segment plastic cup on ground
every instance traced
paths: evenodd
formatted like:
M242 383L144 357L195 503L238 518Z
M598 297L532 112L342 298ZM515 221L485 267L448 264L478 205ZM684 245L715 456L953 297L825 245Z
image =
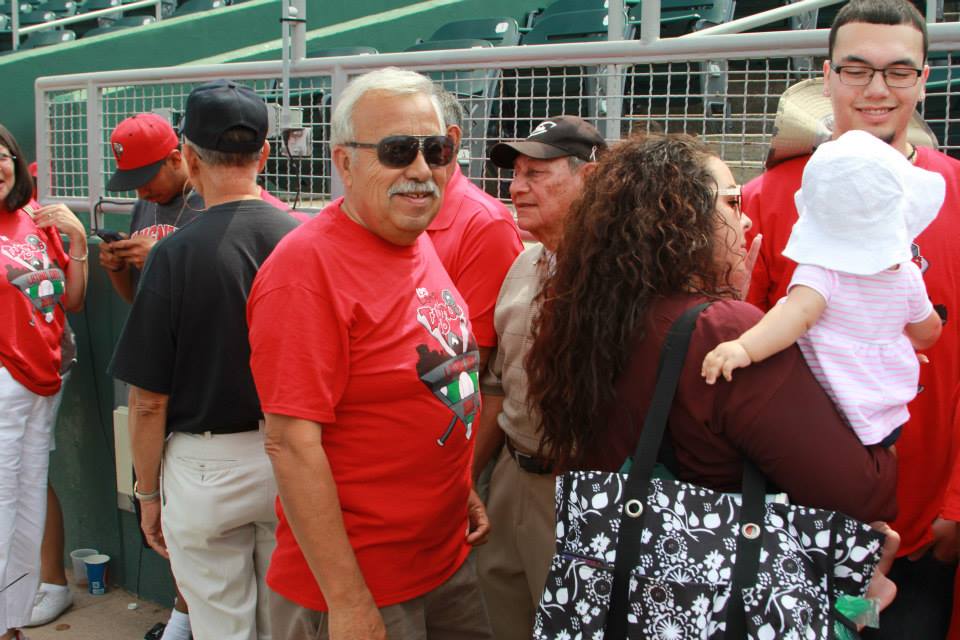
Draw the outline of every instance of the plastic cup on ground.
M74 580L77 585L84 585L88 584L86 567L84 562L84 558L99 554L99 550L88 548L79 548L70 552L70 556L72 563Z
M106 593L107 575L107 566L111 557L105 554L96 554L84 558L88 582L88 592L94 595L102 595Z

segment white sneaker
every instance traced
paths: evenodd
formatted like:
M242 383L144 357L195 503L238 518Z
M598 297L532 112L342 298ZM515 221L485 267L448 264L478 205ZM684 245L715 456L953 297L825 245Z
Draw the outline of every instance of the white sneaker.
M72 595L68 587L42 583L36 593L30 621L27 627L33 627L47 624L57 619L66 609L70 607L73 601Z

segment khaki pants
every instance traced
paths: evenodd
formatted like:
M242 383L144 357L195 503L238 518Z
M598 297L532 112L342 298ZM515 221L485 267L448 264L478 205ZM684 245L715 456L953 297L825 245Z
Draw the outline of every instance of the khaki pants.
M424 595L405 602L379 609L386 627L388 640L492 640L487 614L478 588L475 567L469 558L458 571L442 585ZM328 640L328 617L326 613L304 608L271 591L270 596L270 611L273 624L273 636L275 640Z
M275 510L276 485L260 431L208 436L174 433L168 441L164 453L162 483L163 492L162 529L170 554L170 563L180 589L189 607L192 632L195 640L271 640L265 573L275 544L276 515Z
M487 510L491 525L491 535L488 543L477 549L478 575L482 592L491 616L491 624L496 640L530 640L532 632L534 616L541 597L555 548L555 476L551 474L532 474L522 470L504 446L491 477Z

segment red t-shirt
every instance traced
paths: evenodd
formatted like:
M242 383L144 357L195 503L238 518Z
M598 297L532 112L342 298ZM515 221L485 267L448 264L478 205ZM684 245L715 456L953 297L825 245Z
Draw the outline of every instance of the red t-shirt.
M323 444L337 488L346 531L369 590L380 608L415 598L439 586L459 568L470 551L465 541L472 452L472 423L479 410L477 343L471 335L467 310L425 233L411 247L389 244L345 216L338 200L286 237L260 269L250 294L247 311L252 352L251 366L264 412L308 419L323 425ZM278 499L277 544L266 579L272 590L309 609L326 610L326 603L285 518Z
M518 229L512 215L503 203L481 190L463 175L457 166L445 189L442 207L427 231L445 268L470 309L470 321L479 346L490 347L497 345L497 337L494 325L494 311L499 291L508 270L523 248Z
M949 319L937 344L925 352L931 363L921 366L920 384L923 390L909 406L911 417L896 445L899 465L898 493L899 517L889 524L901 534L900 556L912 553L931 540L929 526L941 512L945 490L951 477L954 434L952 396L960 380L960 253L957 246L960 226L960 162L928 148L919 147L915 166L942 174L946 182L946 198L938 216L916 240L914 247L915 261L923 272L927 292L936 309L946 311ZM748 300L766 310L784 295L796 264L781 255L797 217L793 195L800 187L803 170L809 155L784 162L744 186L744 211L754 222L747 241L758 233L763 233L763 244L753 276Z
M285 203L269 192L265 189L261 187L260 192L260 198L265 202L287 213L292 217L300 222L304 222L310 219L310 216L302 212L296 211L292 209Z
M66 280L65 271L69 262L58 232L54 227L38 229L31 216L23 208L13 213L0 209L0 267L3 276L0 280L0 314L4 325L0 333L0 363L9 370L12 377L34 393L45 396L53 395L60 390L61 340L64 329L65 315L60 301L65 292ZM40 207L34 200L27 205L35 211Z

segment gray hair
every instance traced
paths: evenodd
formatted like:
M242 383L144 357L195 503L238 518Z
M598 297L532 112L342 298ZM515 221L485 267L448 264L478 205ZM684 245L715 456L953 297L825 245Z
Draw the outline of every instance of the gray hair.
M566 157L569 169L571 174L575 174L584 166L589 162L576 156L570 155Z
M441 106L444 120L446 126L453 126L462 127L463 122L466 118L466 112L464 108L453 93L448 91L440 85L438 83L435 87L435 91Z
M243 167L253 164L258 164L262 148L252 152L226 152L203 148L184 137L184 145L190 147L200 158L203 162L210 166L231 167ZM255 133L243 127L234 127L223 134L224 138L231 139L235 141L249 141L256 137Z
M422 94L431 98L442 132L445 130L445 121L440 102L430 79L418 73L393 67L387 67L361 75L351 81L341 95L332 115L331 124L331 145L341 145L354 141L355 133L353 123L353 113L358 102L369 91L379 91L392 95L411 95Z

